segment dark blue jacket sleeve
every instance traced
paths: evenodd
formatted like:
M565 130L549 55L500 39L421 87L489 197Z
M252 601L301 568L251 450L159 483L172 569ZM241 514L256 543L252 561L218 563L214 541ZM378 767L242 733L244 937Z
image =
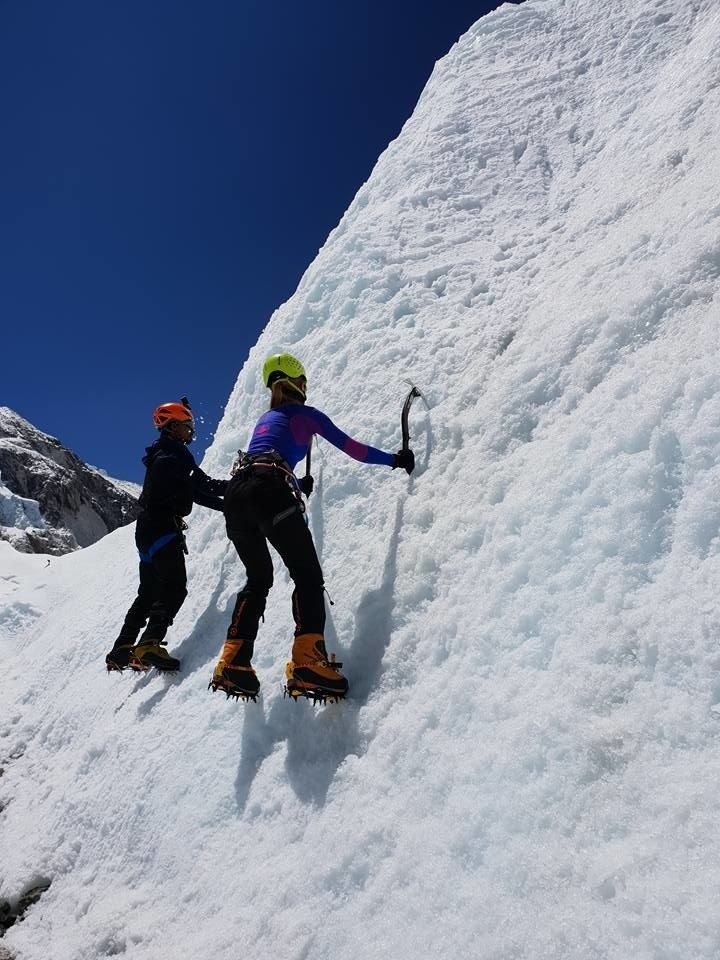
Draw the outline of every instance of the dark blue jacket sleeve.
M192 499L196 504L220 511L224 509L222 500L228 481L212 479L199 467L195 466L191 475L192 485Z

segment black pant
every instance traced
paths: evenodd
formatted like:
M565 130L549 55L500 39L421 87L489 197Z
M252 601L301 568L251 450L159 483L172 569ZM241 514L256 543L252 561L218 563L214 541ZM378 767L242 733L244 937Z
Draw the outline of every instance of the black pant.
M137 597L129 609L115 645L135 642L140 631L148 623L142 637L143 641L162 641L187 595L187 581L182 538L176 529L168 529L150 521L143 522L142 518L137 521L136 541L141 557L139 568L139 587Z
M280 473L270 468L252 468L245 478L231 481L224 498L227 533L246 569L247 582L238 595L227 636L228 640L244 639L247 643L247 653L251 656L260 618L264 612L266 599L273 582L273 565L268 546L268 541L280 555L295 585L292 600L296 635L311 633L323 634L325 623L324 588L323 575L311 534L297 499Z

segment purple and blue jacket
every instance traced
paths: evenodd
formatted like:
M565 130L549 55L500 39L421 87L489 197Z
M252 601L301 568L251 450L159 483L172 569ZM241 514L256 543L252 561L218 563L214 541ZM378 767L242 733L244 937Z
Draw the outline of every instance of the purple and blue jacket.
M274 450L282 456L293 470L299 461L304 458L314 435L322 436L347 455L360 462L390 466L394 466L395 456L354 440L342 431L323 413L315 408L301 404L283 404L278 407L267 411L256 424L247 452L251 456Z

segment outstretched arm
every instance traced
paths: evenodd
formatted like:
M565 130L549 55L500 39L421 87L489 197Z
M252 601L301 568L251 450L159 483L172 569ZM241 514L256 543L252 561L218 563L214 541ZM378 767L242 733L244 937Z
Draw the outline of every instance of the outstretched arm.
M395 463L395 455L383 451L355 440L341 430L323 412L311 407L306 407L292 421L292 429L295 440L301 443L308 443L315 434L322 436L347 455L360 462L383 465L393 467Z
M193 501L198 504L219 511L223 511L223 503L222 498L228 481L211 479L200 467L196 466L193 471L191 477L193 492Z

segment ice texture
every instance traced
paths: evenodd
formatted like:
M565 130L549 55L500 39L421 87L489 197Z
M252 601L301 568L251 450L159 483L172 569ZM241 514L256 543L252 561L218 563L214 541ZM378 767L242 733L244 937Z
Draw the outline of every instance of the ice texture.
M241 370L203 468L223 477L266 404L261 361L277 349L294 352L308 369L310 400L359 441L398 450L400 408L411 377L425 393L410 416L416 473L360 465L322 442L312 451L316 483L308 513L332 598L326 638L351 681L348 702L319 709L282 700L282 676L291 641L290 582L279 566L254 657L263 690L259 704L238 705L206 690L243 575L219 516L196 508L189 529L190 594L168 637L184 668L176 678L104 676L103 657L135 592L136 562L130 527L48 566L3 573L9 600L1 615L0 738L0 897L13 902L38 879L53 883L4 940L21 960L288 958L292 960L459 960L716 960L720 953L720 791L720 370L718 359L720 268L720 11L715 0L527 0L481 18L437 65L412 117L383 155L289 300L276 311ZM14 560L0 542L0 565Z

